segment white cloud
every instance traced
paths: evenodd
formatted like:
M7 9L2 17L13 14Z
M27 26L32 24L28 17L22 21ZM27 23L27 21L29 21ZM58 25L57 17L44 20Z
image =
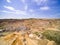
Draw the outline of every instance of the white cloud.
M26 0L20 0L24 3L25 3Z
M7 13L13 13L11 11L3 10L0 12Z
M5 0L9 3L11 3L11 0Z
M4 6L4 8L14 11L15 9L13 7L9 6Z
M35 0L33 1L40 2L46 2L48 0Z
M40 10L49 10L51 8L47 6L43 6L45 7L40 7Z
M32 0L38 4L36 5L40 5L44 3L47 3L48 0Z
M12 12L5 10L1 11L7 13L12 13Z
M26 10L24 11L20 10L16 10L14 7L8 6L4 6L4 8L11 10L9 11L3 10L2 12L8 13L17 14L24 15L28 15L27 11L26 11L27 9L27 7L25 7Z
M28 8L28 6L26 4L24 8L26 11Z
M34 12L34 10L33 9L29 9L29 12Z
M16 10L15 9L15 13L18 14L27 15L28 13L26 11Z
M29 14L25 11L18 10L12 11L2 10L1 12L13 14L25 15L27 15Z

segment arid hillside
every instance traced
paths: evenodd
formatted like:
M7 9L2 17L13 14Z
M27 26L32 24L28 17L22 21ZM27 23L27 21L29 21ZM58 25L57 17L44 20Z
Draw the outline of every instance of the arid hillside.
M0 45L60 45L60 19L0 19ZM1 43L2 41L3 43L4 44Z
M7 30L11 31L15 31L18 30L16 31L25 30L33 30L37 31L50 30L48 29L55 30L60 30L60 19L0 19L0 29L6 30L9 31Z
M59 29L60 25L60 19L19 19L21 20L17 19L0 19L0 28L3 28L7 30L17 30L15 29L21 30L29 30L27 29L31 30L34 29L41 30L45 30L47 28L54 28ZM25 29L23 29L23 28L24 28Z

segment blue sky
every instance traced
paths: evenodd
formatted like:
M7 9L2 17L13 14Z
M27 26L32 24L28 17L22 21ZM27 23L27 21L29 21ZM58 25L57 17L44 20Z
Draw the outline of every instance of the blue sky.
M11 18L15 19L28 18L60 18L60 0L0 0L0 19L7 19L5 18L9 19Z

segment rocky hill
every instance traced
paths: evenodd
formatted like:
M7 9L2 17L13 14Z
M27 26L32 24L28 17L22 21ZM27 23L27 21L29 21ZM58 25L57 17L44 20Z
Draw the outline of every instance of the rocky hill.
M16 31L25 30L33 30L37 31L50 30L48 29L55 30L60 30L60 19L0 19L0 29L2 29L11 31L15 31L18 30Z
M0 19L0 45L59 45L60 43L60 19ZM3 42L3 43L2 44L2 42Z

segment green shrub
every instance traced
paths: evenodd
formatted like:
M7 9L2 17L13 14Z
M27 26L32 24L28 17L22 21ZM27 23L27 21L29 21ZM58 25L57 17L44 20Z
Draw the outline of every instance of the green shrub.
M34 32L34 34L39 35L39 33L38 32Z
M60 43L60 31L52 31L54 30L50 31L52 30L49 30L45 31L43 34L42 32L43 36L45 36L47 39L55 41L56 43Z

